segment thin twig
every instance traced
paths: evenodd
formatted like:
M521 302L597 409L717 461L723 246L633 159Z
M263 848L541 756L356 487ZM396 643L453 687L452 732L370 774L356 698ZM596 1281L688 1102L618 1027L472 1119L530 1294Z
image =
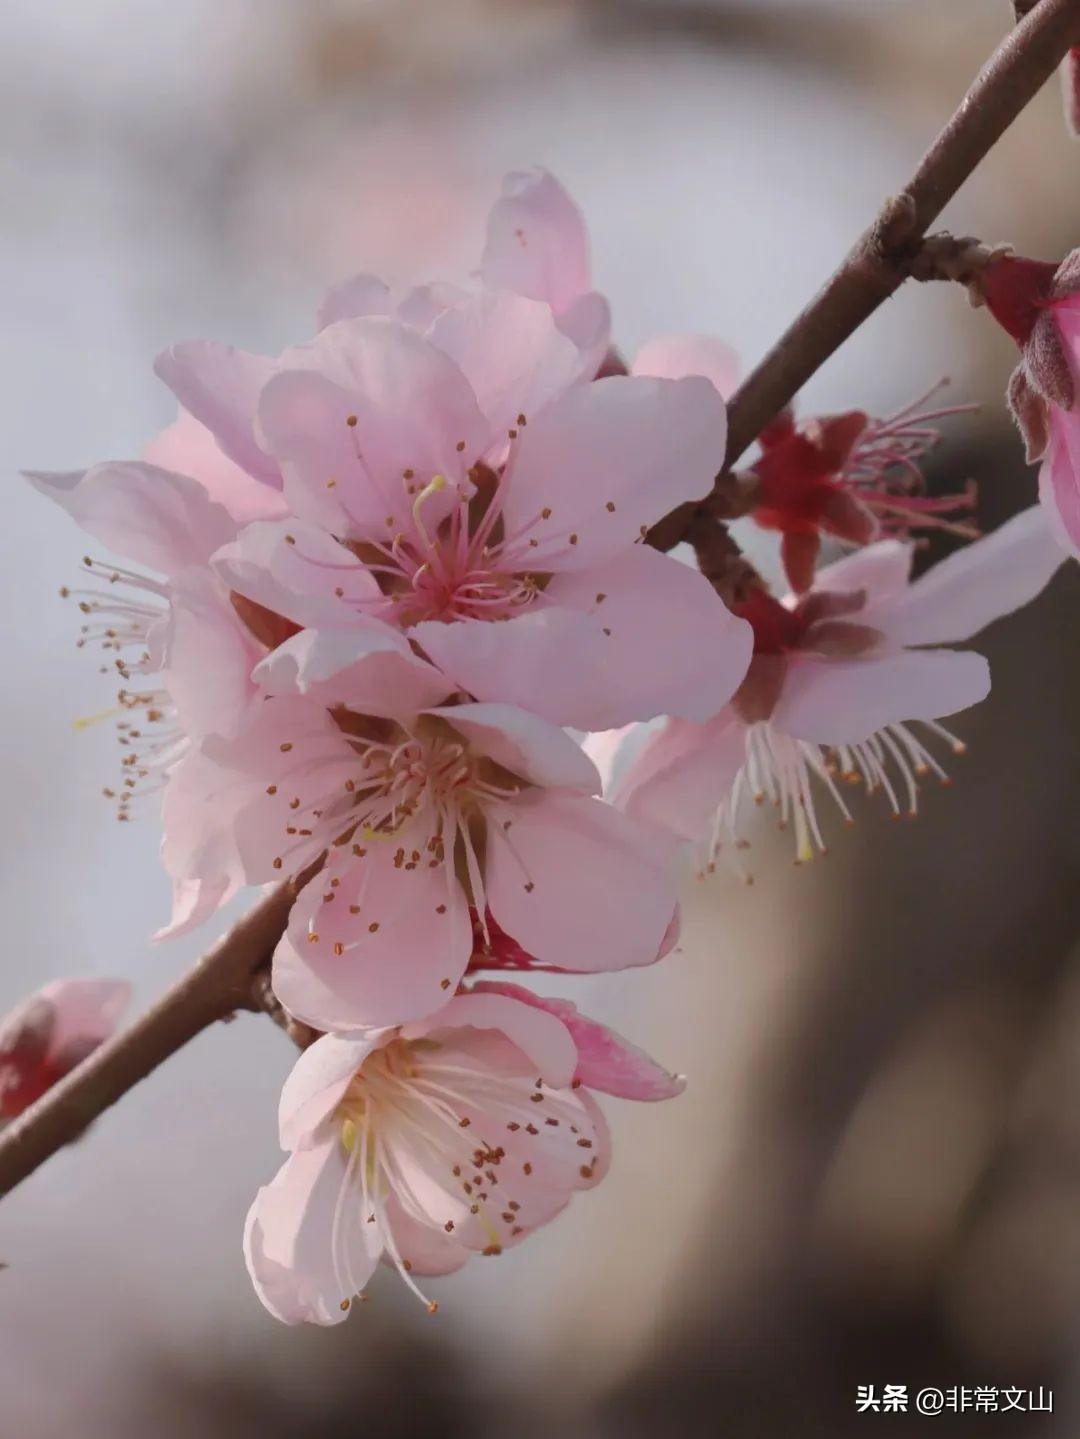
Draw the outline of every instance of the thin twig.
M728 436L724 467L731 468L767 424L779 413L827 360L904 282L929 226L1080 39L1080 0L1039 0L1008 35L980 73L902 191L890 198L825 285L734 393L728 407ZM648 534L649 543L664 551L681 541L699 506L689 503L662 519Z
M814 373L905 279L927 228L1080 37L1080 0L1039 0L992 57L900 196L889 201L829 281L737 391L729 405L728 469ZM138 1082L203 1029L241 1009L265 1009L265 986L252 987L283 933L294 895L314 871L310 870L266 897L140 1020L95 1052L0 1135L0 1195L6 1194ZM682 507L661 521L648 536L654 546L666 550L686 536L694 520L715 523L739 501L738 482L724 474L707 502ZM721 539L700 526L694 536L703 552L711 547L723 559Z

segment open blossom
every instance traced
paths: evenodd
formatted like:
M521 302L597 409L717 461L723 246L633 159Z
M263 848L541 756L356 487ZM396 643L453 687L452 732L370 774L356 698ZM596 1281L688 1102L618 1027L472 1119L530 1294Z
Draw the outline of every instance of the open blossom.
M895 812L916 810L919 777L929 772L945 777L923 736L939 737L959 752L963 747L937 721L982 700L989 689L988 666L980 655L938 647L965 642L991 622L1028 602L1043 588L1063 558L1037 505L911 581L912 546L893 540L879 542L820 571L808 596L779 603L763 592L752 593L741 608L755 629L755 658L735 700L704 726L673 719L643 741L614 787L613 800L631 816L660 825L704 850L710 863L723 842L745 843L746 802L769 800L795 829L797 860L808 860L825 845L816 809L817 794L825 793L848 820L851 816L837 781L854 781L885 793Z
M731 695L749 661L750 637L700 574L640 544L647 528L671 508L708 492L724 449L724 404L707 378L614 377L585 385L568 383L575 355L545 306L506 294L448 311L429 339L390 318L340 321L288 356L258 398L258 435L284 471L284 492L295 518L251 526L216 557L217 568L233 590L299 624L346 629L376 619L402 627L444 673L478 699L516 703L556 723L594 730L665 712L703 718ZM702 671L703 651L715 662Z
M28 998L0 1022L0 1125L18 1116L110 1036L130 997L131 985L121 980L70 979L53 981Z
M759 437L762 454L751 469L758 486L752 516L759 525L782 534L782 559L789 584L799 594L811 586L823 536L832 536L858 546L884 537L902 537L915 528L943 528L966 538L974 538L975 530L954 518L957 512L972 509L975 493L969 488L962 496L928 497L918 462L938 437L932 422L956 411L956 407L922 408L934 391L886 418L876 419L857 409L796 424L791 410L785 410Z
M374 276L357 275L326 297L316 339L271 359L203 341L179 344L158 358L157 371L252 481L282 495L290 514L276 523L251 525L216 558L231 590L300 626L345 627L376 617L406 629L434 662L476 698L520 704L557 723L597 729L664 712L703 718L732 694L750 658L750 637L699 574L639 545L646 530L668 510L707 493L723 457L726 423L715 380L718 347L702 340L661 339L646 347L633 374L590 383L608 343L607 304L590 287L587 237L579 211L550 175L536 171L509 176L492 212L477 294L442 285L418 287L398 299ZM698 658L703 650L715 656L704 681Z
M259 1192L247 1219L244 1251L257 1294L273 1315L287 1323L338 1323L361 1294L382 1258L433 1312L436 1306L417 1285L417 1277L452 1273L475 1254L498 1255L558 1215L575 1192L596 1186L609 1168L611 1139L592 1090L638 1100L662 1100L679 1094L684 1084L616 1034L559 1000L546 1000L509 984L479 983L422 1021L354 1037L324 1036L301 1056L281 1093L280 1140L289 1157L273 1181Z
M1080 378L1080 250L1075 250L1059 266L1010 256L995 261L977 278L978 295L1020 347L1022 358L1009 383L1008 400L1025 440L1028 461L1042 460L1038 493L1060 543L1075 556L1080 556L1080 406L1077 401Z
M124 750L123 779L117 794L119 816L127 819L134 795L158 787L191 740L209 732L235 732L255 695L250 671L271 644L296 629L290 626L261 644L231 601L227 588L209 567L210 556L236 535L241 518L264 517L280 512L281 498L256 485L218 450L211 436L185 413L148 447L146 461L104 463L70 474L33 473L28 476L37 489L60 505L92 538L137 567L85 557L85 584L62 592L76 599L85 618L78 643L103 650L120 676L118 737Z
M210 738L184 758L171 779L165 798L165 859L183 895L190 885L225 897L236 885L298 874L325 852L325 863L299 894L274 962L274 990L293 1015L319 1028L343 1031L403 1021L433 1011L458 984L473 954L473 917L487 914L541 965L599 971L649 963L659 955L677 905L669 840L594 797L601 784L594 766L567 733L512 705L454 702L443 675L414 656L398 633L349 635L356 658L342 666L341 636L307 630L280 646L256 671L269 694L250 725L235 739Z

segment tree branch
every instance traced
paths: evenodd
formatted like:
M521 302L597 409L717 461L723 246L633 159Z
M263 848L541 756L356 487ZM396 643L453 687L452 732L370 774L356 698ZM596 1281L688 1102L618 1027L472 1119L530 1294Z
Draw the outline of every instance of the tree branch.
M899 197L889 201L828 282L735 393L729 406L729 431L725 466L729 469L762 430L833 353L905 280L929 225L1080 38L1080 0L1038 0L985 67ZM284 928L295 895L319 864L266 897L145 1015L94 1053L0 1134L0 1195L8 1192L60 1148L79 1136L97 1116L202 1030L244 1008L268 1012L300 1045L310 1042L311 1032L295 1024L273 999L262 977ZM656 525L648 538L657 548L668 550L691 531L707 563L723 569L729 561L716 521L732 517L745 497L738 480L724 473L707 501L679 508Z
M825 285L739 387L729 403L725 467L730 469L774 416L782 410L821 366L904 283L928 227L1061 63L1071 47L1080 43L1080 0L1037 0L990 58L900 194L890 198ZM666 516L648 533L649 544L666 551L683 539L699 505L688 504Z

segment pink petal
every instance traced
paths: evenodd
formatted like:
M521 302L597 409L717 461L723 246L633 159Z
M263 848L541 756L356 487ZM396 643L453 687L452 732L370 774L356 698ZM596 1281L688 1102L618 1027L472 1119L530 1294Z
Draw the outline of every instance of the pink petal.
M582 748L596 766L602 781L602 794L609 798L622 763L629 757L630 746L635 745L634 754L647 738L653 727L643 724L630 724L619 727L588 734L582 739Z
M223 546L213 557L213 565L229 588L302 626L346 624L379 600L380 590L370 571L348 550L324 530L294 519L248 524L233 543Z
M284 468L286 494L296 512L341 538L366 534L381 539L392 538L396 527L412 530L415 496L438 474L448 483L445 497L433 496L425 502L424 519L433 527L455 500L454 489L465 484L468 467L484 453L491 435L466 379L450 359L413 330L393 319L344 320L323 330L311 345L296 348L282 357L281 369L263 390L258 407L261 440Z
M316 840L294 831L305 822L296 814L319 806L327 794L344 793L344 783L355 775L357 762L350 744L322 706L299 697L283 696L264 700L255 709L250 723L236 738L209 737L183 758L171 775L165 791L163 856L173 878L211 883L238 873L244 883L262 883L300 869L319 852Z
M56 501L91 536L118 554L169 576L188 566L204 564L212 552L233 537L237 527L225 509L212 501L197 480L141 462L102 463L84 472L61 474L27 473L27 477L41 493Z
M421 1222L408 1213L397 1196L391 1193L386 1206L386 1222L391 1230L395 1246L403 1259L408 1261L411 1271L418 1275L430 1277L445 1275L459 1270L470 1257L469 1251L452 1236L443 1230Z
M595 767L577 743L561 729L525 711L506 704L475 703L428 711L440 716L469 739L477 751L534 785L574 789L586 794L596 794L600 787L600 779Z
M220 873L206 879L174 878L172 884L173 901L170 921L152 935L155 942L163 942L186 934L199 927L231 900L243 885L239 876Z
M371 1277L382 1248L377 1224L367 1224L357 1192L341 1198L346 1179L347 1155L337 1134L326 1143L291 1154L270 1185L260 1189L246 1219L244 1239L245 1261L258 1296L269 1312L284 1323L338 1324L347 1316L342 1303L360 1291ZM339 1243L335 1254L335 1229Z
M367 853L357 860L348 849L333 849L322 872L304 889L293 908L288 932L274 957L274 990L289 1011L314 1027L345 1033L404 1022L439 1010L463 976L472 951L472 927L464 892L447 863L429 868L426 855L413 870L394 863L398 839L409 852L408 829L389 840L372 839L361 846Z
M989 667L983 657L970 652L939 651L908 651L878 659L851 661L804 659L791 663L771 723L793 737L824 744L860 743L885 726L903 721L938 719L955 713L983 700L990 689Z
M746 728L728 709L703 726L673 719L647 740L613 790L613 802L631 816L643 822L658 825L692 843L704 842L710 836L718 807L730 797L735 778L746 760Z
M1080 414L1076 410L1065 413L1053 407L1050 412L1051 440L1049 450L1040 472L1040 500L1049 517L1056 536L1069 552L1080 557Z
M845 593L865 591L867 609L904 592L909 582L914 549L913 545L896 540L882 540L866 546L818 570L812 587L814 592Z
M315 1137L322 1123L334 1113L367 1056L393 1035L386 1031L374 1031L360 1039L325 1034L301 1053L283 1086L278 1111L280 1144L285 1150L309 1148L320 1141Z
M522 552L534 569L582 569L611 560L642 537L642 531L680 503L706 494L723 459L726 425L723 403L709 382L699 378L674 381L617 377L601 380L567 392L541 412L522 433L509 464L504 515L507 530L539 541Z
M1051 447L1040 468L1038 486L1039 501L1056 540L1065 551L1080 557L1080 481L1077 477L1080 472L1073 463L1071 455L1062 447Z
M429 341L454 361L471 385L479 407L495 437L500 459L512 431L518 430L520 413L532 419L547 403L580 379L582 361L575 345L561 333L548 306L518 295L487 293L445 311L430 327Z
M567 1000L539 995L520 986L500 981L481 981L473 986L472 994L500 995L544 1011L558 1018L569 1032L577 1052L573 1075L576 1082L589 1088L627 1099L651 1101L674 1097L685 1089L685 1078L666 1071L644 1052L613 1030L581 1013L575 1004Z
M230 790L225 789L228 779L219 766L197 747L189 749L170 773L162 801L163 836L161 853L164 866L173 881L173 913L170 923L154 936L158 941L180 936L202 924L237 892L246 879L233 831L234 817L256 786L246 779Z
M1018 514L987 537L966 545L932 567L895 600L864 611L859 620L883 631L892 643L903 645L939 644L966 641L994 621L1027 604L1039 594L1066 558L1053 535L1042 506L1034 505Z
M580 371L585 378L595 378L610 347L611 337L611 311L607 300L599 293L591 292L581 296L558 315L558 327L577 347L580 353Z
M387 315L393 313L393 303L389 287L378 277L368 274L360 273L340 282L328 290L318 310L317 323L320 330L340 320L363 317Z
M600 678L606 656L601 625L586 615L542 602L517 617L497 623L468 618L448 624L428 620L412 628L410 634L434 663L461 687L483 701L502 701L530 710L551 724L591 728L607 713L608 700Z
M257 665L253 676L269 694L309 693L330 703L346 704L356 712L387 717L409 717L446 698L452 687L441 672L414 655L401 633L375 621L367 621L349 630L304 630L277 647Z
M653 337L638 350L631 371L632 375L676 379L692 376L702 376L708 379L725 399L729 398L738 385L740 365L737 353L724 342L709 336L694 334L677 334Z
M665 839L628 819L601 801L583 797L532 791L504 808L510 829L497 822L489 826L485 885L488 904L498 924L541 963L585 971L623 968L654 962L676 906L673 857Z
M646 546L636 546L609 562L589 570L554 574L545 594L549 602L586 612L601 626L605 642L603 667L593 677L592 691L595 702L589 720L568 720L594 731L667 714L703 721L717 713L735 692L745 675L754 649L751 625L731 614L701 573Z
M240 525L259 519L273 518L285 512L285 502L279 490L256 479L223 453L208 429L182 408L176 421L158 434L144 449L142 459L156 466L193 477L204 487L212 500L222 505Z
M414 287L404 295L397 307L397 315L403 322L426 332L446 310L469 301L471 297L468 292L455 285L444 282L435 282Z
M249 474L278 490L282 480L277 465L257 444L253 429L259 395L274 370L274 360L213 342L194 341L177 344L157 357L154 371L174 393L182 406L211 432L223 452Z
M583 215L561 185L547 172L539 168L506 175L501 196L491 211L480 272L486 287L509 290L547 304L560 313L591 288L588 238Z
M54 1015L48 1046L49 1057L55 1057L74 1047L89 1050L107 1039L116 1029L119 1019L131 999L132 985L123 979L69 979L53 981L43 987L35 998L43 1000L52 1006Z
M196 739L211 733L234 734L243 724L257 691L250 675L264 651L238 619L225 591L212 572L202 568L186 570L172 586L161 668L162 681L175 705L184 733Z
M481 984L451 999L444 1008L424 1021L406 1026L402 1031L403 1037L410 1039L462 1027L498 1031L521 1051L546 1084L553 1088L566 1088L572 1083L578 1058L571 1032L562 1015L548 1007L534 1003L529 992L512 985L498 986ZM466 1042L460 1035L453 1040L460 1046Z

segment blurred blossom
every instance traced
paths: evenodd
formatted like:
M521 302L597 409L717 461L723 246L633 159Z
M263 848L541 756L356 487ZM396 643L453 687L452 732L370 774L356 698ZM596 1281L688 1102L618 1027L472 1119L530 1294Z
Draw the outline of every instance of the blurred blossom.
M111 1034L131 995L131 986L123 980L55 980L24 1001L0 1023L0 1123L15 1118L96 1049Z

